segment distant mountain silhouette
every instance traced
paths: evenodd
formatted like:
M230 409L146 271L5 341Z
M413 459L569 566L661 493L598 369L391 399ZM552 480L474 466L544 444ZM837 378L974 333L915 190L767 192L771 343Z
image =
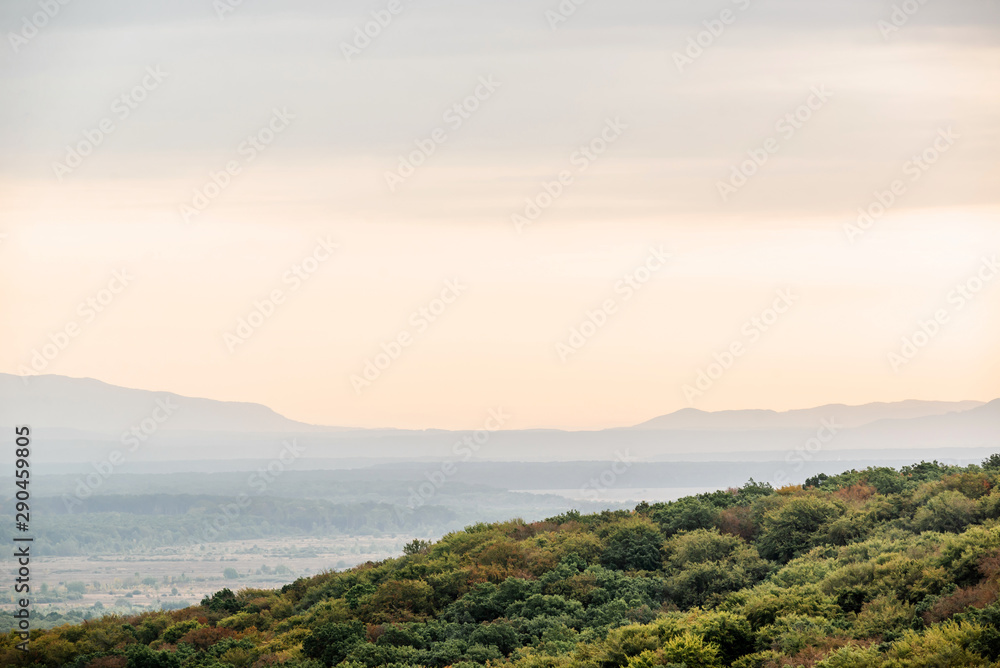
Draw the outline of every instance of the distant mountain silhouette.
M122 448L129 430L154 416L159 401L176 407L168 420L156 425L154 437L142 440L142 447L128 450L128 463L275 458L285 440L294 438L311 460L456 460L455 444L471 433L441 430L355 429L311 425L291 420L262 405L183 397L175 394L123 388L90 379L77 379L50 375L29 378L0 373L0 428L31 423L43 445L33 453L39 463L98 461L108 456L109 449ZM1000 399L989 403L912 401L855 406L833 405L783 412L760 410L708 412L688 408L633 427L588 431L542 429L495 432L475 455L477 459L503 461L609 461L624 455L639 461L784 461L790 453L800 453L827 420L837 425L835 438L825 440L820 451L808 450L810 466L822 459L896 458L895 452L948 458L978 456L983 449L1000 449Z
M950 441L964 445L992 447L1000 445L1000 398L970 410L937 415L930 415L908 419L893 419L881 420L853 430L851 436L862 443L892 440L896 443L906 443L913 447L919 448Z
M157 414L165 417L167 409L173 411L168 419L159 424L158 429L167 432L192 431L201 432L252 433L300 433L330 431L337 428L316 426L289 420L264 405L185 397L167 392L156 392L119 387L96 380L47 375L25 378L16 375L0 374L0 425L31 424L51 430L73 430L95 434L117 435L153 415L160 400L169 406Z
M631 428L649 430L719 431L742 431L749 430L817 428L822 419L832 419L845 428L855 428L886 419L910 419L964 412L984 406L983 402L973 401L948 402L908 400L894 403L873 403L856 406L834 404L813 408L778 412L770 410L734 410L711 412L688 408L655 418Z

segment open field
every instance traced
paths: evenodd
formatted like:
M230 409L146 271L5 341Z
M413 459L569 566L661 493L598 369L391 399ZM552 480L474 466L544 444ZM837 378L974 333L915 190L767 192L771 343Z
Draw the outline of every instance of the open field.
M43 557L33 562L35 614L40 615L71 610L93 609L95 617L114 609L171 607L197 603L205 596L227 587L234 590L246 588L277 588L298 578L330 570L341 570L370 560L377 561L402 554L402 547L416 537L399 535L384 537L359 536L330 538L265 539L205 544L188 551L172 548L161 548L145 554L83 558L77 557ZM0 604L0 610L14 609L10 597Z

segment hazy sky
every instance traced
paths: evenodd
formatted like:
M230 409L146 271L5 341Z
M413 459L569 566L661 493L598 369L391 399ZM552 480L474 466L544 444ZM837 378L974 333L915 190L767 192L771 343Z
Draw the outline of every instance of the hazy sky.
M0 371L90 376L121 385L266 404L289 417L328 425L477 428L498 405L514 416L509 427L592 428L636 423L682 407L779 409L909 398L989 400L1000 392L1000 188L1000 4L978 0L928 1L911 17L886 1L563 2L514 2L183 0L168 3L80 0L67 3L9 0L0 9ZM858 225L859 207L878 214Z

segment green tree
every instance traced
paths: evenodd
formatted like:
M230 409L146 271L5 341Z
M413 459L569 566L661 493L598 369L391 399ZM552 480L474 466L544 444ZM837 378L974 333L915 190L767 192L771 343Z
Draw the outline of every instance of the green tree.
M957 533L963 530L977 519L979 512L979 504L957 491L944 491L928 500L926 505L917 510L914 519L914 527L921 531L931 531Z
M842 509L838 504L815 496L795 497L778 508L767 512L763 519L763 531L757 543L758 550L763 557L784 563L809 549L818 542L817 538L826 524L841 515Z
M662 565L661 547L663 543L662 534L653 526L646 521L636 520L618 526L608 535L606 547L602 556L602 563L613 568L621 570L659 570Z
M333 666L343 662L352 649L363 641L365 637L365 626L357 620L344 623L331 623L314 630L310 635L303 639L302 645L303 653L308 657L321 660L326 666Z
M235 595L230 589L225 588L209 597L202 599L201 605L207 607L210 611L217 612L223 612L233 614L240 611L242 607Z
M429 541L419 539L415 539L404 546L403 551L405 555L413 555L418 554L430 548L431 544Z
M692 531L698 529L706 529L715 525L718 509L711 504L696 497L688 497L652 510L651 516L661 529L664 535L668 537L682 531Z
M666 664L674 663L683 665L689 668L721 668L722 664L719 657L719 651L716 645L706 642L704 638L688 631L681 635L666 641L661 650L661 654Z
M363 603L369 599L377 590L376 586L370 583L360 583L350 588L344 595L344 597L350 609L355 610Z

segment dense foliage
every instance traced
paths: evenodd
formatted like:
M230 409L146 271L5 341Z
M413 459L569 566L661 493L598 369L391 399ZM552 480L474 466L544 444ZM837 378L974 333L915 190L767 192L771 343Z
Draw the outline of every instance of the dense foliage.
M469 527L432 544L414 540L399 558L299 580L278 590L219 591L196 607L124 618L114 617L33 633L28 654L15 650L15 634L2 638L0 665L91 668L319 668L430 667L612 668L687 667L939 668L1000 665L1000 455L979 465L963 468L924 463L897 471L885 467L812 478L805 485L775 490L760 484L621 511L587 515L572 512L537 523L518 521Z

